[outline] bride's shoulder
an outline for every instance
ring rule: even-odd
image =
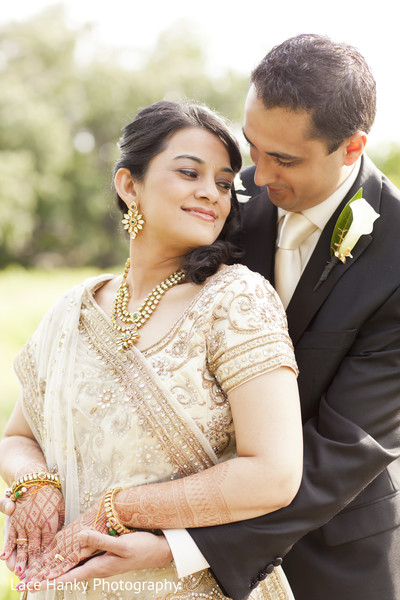
[[[227,284],[234,287],[249,286],[251,287],[262,286],[270,291],[274,289],[269,282],[260,274],[251,270],[247,266],[240,264],[236,264],[232,265],[225,265],[219,269],[219,270],[213,277],[215,278],[215,282],[226,289]]]
[[[213,296],[217,302],[227,302],[244,300],[246,296],[253,307],[258,307],[257,311],[265,308],[277,310],[279,313],[283,313],[283,308],[279,297],[273,286],[260,274],[251,270],[247,267],[241,264],[233,264],[235,265],[223,266],[213,277]]]
[[[102,276],[85,281],[84,286],[89,294],[90,294],[98,305],[108,314],[111,312],[111,308],[121,282],[122,276],[107,274]]]

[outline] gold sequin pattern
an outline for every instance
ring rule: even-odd
[[[72,413],[74,421],[81,510],[85,510],[106,490],[115,485],[136,485],[180,477],[208,467],[218,460],[227,460],[235,455],[235,433],[227,394],[234,387],[272,368],[286,363],[296,372],[296,367],[284,313],[274,291],[261,277],[239,265],[223,268],[202,288],[184,313],[161,340],[138,355],[132,349],[123,354],[115,351],[115,332],[110,321],[97,305],[90,288],[85,291],[82,305],[74,376],[76,393]],[[34,345],[28,344],[19,360],[18,373],[24,387],[23,402],[29,421],[42,437],[46,435],[43,420],[43,399],[46,388],[45,378],[39,381]],[[185,595],[176,596],[181,600],[208,598],[219,600],[224,597],[208,570],[181,580]],[[272,574],[252,592],[250,599],[287,600]],[[127,574],[123,581],[177,580],[175,570],[161,569]],[[65,408],[61,397],[56,399],[58,419],[65,420]],[[63,352],[63,332],[61,328],[56,352]],[[66,453],[66,441],[59,439],[60,448]],[[130,598],[132,594],[121,593],[123,598]],[[91,590],[87,596],[98,598]],[[155,598],[150,593],[142,598]]]

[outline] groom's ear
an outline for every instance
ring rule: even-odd
[[[367,142],[367,134],[361,131],[357,131],[357,132],[348,138],[344,143],[344,165],[350,166],[354,164],[363,153]]]

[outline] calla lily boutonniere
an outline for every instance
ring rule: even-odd
[[[353,258],[351,253],[361,236],[372,232],[375,220],[380,216],[362,196],[362,189],[361,187],[346,205],[340,215],[336,223],[331,241],[331,260],[326,266],[321,276],[314,289],[315,292],[327,278],[335,266],[340,262],[345,263],[348,258]]]
[[[247,203],[251,196],[243,185],[243,184],[240,173],[239,173],[235,176],[233,185],[237,195],[238,202],[243,203]]]

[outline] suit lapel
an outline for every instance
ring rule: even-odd
[[[325,266],[330,260],[330,243],[334,227],[339,216],[345,205],[357,191],[361,187],[363,187],[363,196],[378,213],[379,209],[382,183],[380,174],[369,159],[363,157],[359,175],[351,189],[325,227],[287,308],[287,315],[290,333],[293,343],[296,344],[316,313],[338,281],[346,271],[352,267],[368,246],[372,240],[372,235],[362,236],[356,245],[353,252],[353,258],[347,260],[345,264],[341,263],[337,264],[325,282],[314,292],[314,288]]]
[[[243,230],[241,236],[241,244],[245,251],[244,257],[240,260],[251,269],[261,274],[273,284],[274,282],[274,260],[276,239],[277,215],[276,207],[269,201],[266,191],[262,190],[258,195],[253,197],[249,202],[243,205]]]

